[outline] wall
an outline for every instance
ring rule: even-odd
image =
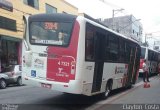
[[[39,0],[39,9],[36,9],[23,3],[23,0],[7,0],[13,4],[13,12],[5,10],[1,8],[0,9],[0,14],[1,12],[0,16],[5,16],[3,17],[9,18],[15,20],[16,20],[17,31],[8,31],[10,30],[0,28],[0,35],[12,36],[13,37],[22,39],[23,33],[23,15],[30,14],[44,13],[46,12],[45,7],[45,5],[46,3],[56,8],[57,8],[57,12],[60,13],[65,12],[69,14],[79,15],[78,14],[78,9],[70,4],[63,0]]]

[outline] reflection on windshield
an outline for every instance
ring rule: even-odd
[[[36,44],[54,45],[58,45],[63,46],[68,45],[70,39],[72,26],[72,23],[67,23],[51,22],[32,22],[30,26],[30,36],[31,40],[30,38],[31,43]]]

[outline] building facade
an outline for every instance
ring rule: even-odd
[[[0,69],[12,64],[20,64],[21,62],[21,42],[23,38],[23,15],[29,15],[41,13],[66,13],[76,15],[78,15],[78,8],[77,8],[72,5],[68,3],[64,0],[0,0],[0,66],[1,68]]]
[[[160,41],[158,40],[156,41],[154,41],[153,49],[159,51],[160,53]]]
[[[104,19],[103,23],[111,29],[120,33],[137,41],[141,44],[142,42],[142,30],[143,32],[142,24],[138,21],[141,19],[137,19],[132,15],[127,15],[129,16],[113,17],[115,18]]]

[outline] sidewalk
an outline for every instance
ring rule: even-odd
[[[150,87],[151,88],[144,88],[144,84],[145,83],[141,82],[141,86],[140,84],[137,89],[135,89],[119,99],[118,99],[111,103],[114,104],[147,104],[145,103],[150,104],[160,104],[160,78],[159,76],[155,76],[151,78],[150,79],[150,83],[149,81]]]
[[[149,110],[160,110],[160,76],[155,76],[151,78],[150,79],[150,88],[144,88],[144,83],[142,81],[136,84],[133,88],[126,91],[117,95],[112,98],[109,98],[104,101],[99,102],[96,107],[92,108],[95,110],[138,110],[147,110],[150,108],[145,108],[148,106],[145,104],[151,104],[151,107],[155,107],[157,108],[152,108]]]

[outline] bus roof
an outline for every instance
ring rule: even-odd
[[[78,16],[69,14],[61,13],[45,14],[47,13],[43,14],[37,14],[29,16],[29,20],[36,21],[47,21],[45,20],[50,21],[54,21],[52,20],[57,21],[62,21],[69,22],[73,22],[77,17]],[[81,17],[84,19],[84,18],[88,21],[92,23],[92,24],[104,29],[118,36],[122,37],[138,44],[138,45],[140,44],[136,41],[130,38],[125,36],[110,29],[106,26],[99,22],[97,22],[94,20],[93,20],[94,18],[91,19],[91,18],[84,16],[80,16],[79,14],[78,18]]]
[[[110,29],[106,26],[104,24],[102,25],[103,24],[99,22],[94,20],[89,17],[83,16],[78,16],[81,17],[87,21],[91,22],[93,25],[97,26],[106,30],[116,35],[128,40],[133,42],[139,45],[140,47],[140,44],[136,41],[128,37],[117,32]]]

